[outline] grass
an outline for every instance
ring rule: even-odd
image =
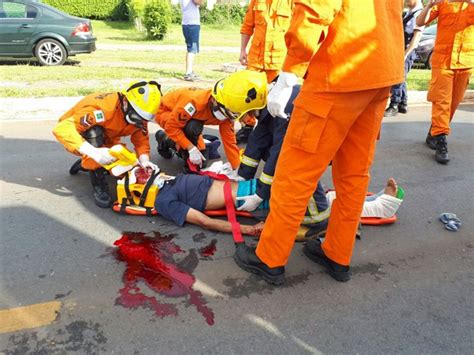
[[[204,80],[190,84],[182,80],[184,73],[185,48],[180,25],[173,25],[165,41],[146,41],[143,34],[135,30],[128,22],[115,22],[93,21],[94,32],[98,39],[98,50],[91,54],[78,55],[70,60],[66,65],[59,67],[41,67],[33,60],[0,59],[0,66],[0,97],[82,96],[94,92],[106,92],[120,90],[134,80],[141,79],[157,79],[162,83],[164,92],[179,86],[192,85],[203,87],[209,87],[217,80],[228,75],[221,71],[223,63],[238,62],[238,53],[228,53],[220,51],[203,51],[196,57],[195,70]],[[240,44],[239,26],[228,26],[224,29],[204,25],[201,34],[201,46],[229,46],[238,48]],[[430,77],[430,70],[413,69],[408,76],[408,90],[427,90]],[[130,50],[120,49],[120,44],[169,44],[183,46],[178,50],[155,51],[149,50]],[[101,43],[118,45],[118,50],[100,49]],[[474,90],[474,84],[470,84],[469,88]]]
[[[97,38],[99,43],[118,44],[120,43],[129,44],[135,43],[148,44],[183,45],[184,48],[184,40],[181,25],[173,24],[165,38],[161,41],[147,39],[145,35],[135,29],[131,23],[127,22],[92,21],[92,25],[94,34]],[[207,46],[240,47],[240,27],[235,25],[226,25],[225,27],[214,25],[201,25],[200,46]]]

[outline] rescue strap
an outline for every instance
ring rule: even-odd
[[[148,193],[156,178],[159,174],[159,172],[153,172],[147,182],[140,197],[138,205],[135,203],[129,188],[129,174],[125,174],[124,188],[127,196],[122,199],[119,212],[123,214],[127,213],[128,214],[136,214],[132,212],[131,213],[131,209],[126,207],[135,206],[145,210],[147,216],[151,217],[152,215],[156,215],[156,211],[150,207],[145,207],[145,203]]]
[[[197,174],[201,175],[208,176],[214,179],[224,181],[224,196],[228,221],[231,225],[232,234],[234,242],[236,246],[245,242],[241,234],[240,225],[237,220],[236,216],[236,212],[234,204],[232,197],[232,193],[231,184],[229,178],[225,175],[207,171],[205,172],[199,170],[195,164],[194,164],[188,159],[187,163],[191,172]]]

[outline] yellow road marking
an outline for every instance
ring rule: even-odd
[[[49,302],[14,308],[0,310],[0,334],[4,333],[33,328],[49,325],[51,323],[55,320],[61,307],[61,301],[52,301]]]

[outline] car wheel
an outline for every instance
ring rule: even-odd
[[[67,58],[67,52],[65,48],[61,43],[56,40],[52,39],[43,39],[36,44],[35,51],[35,55],[41,65],[46,66],[56,66],[64,64]]]
[[[431,63],[432,57],[432,53],[434,52],[430,52],[430,54],[429,54],[427,59],[425,65],[427,69],[431,69],[432,67]]]

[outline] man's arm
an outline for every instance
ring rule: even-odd
[[[233,126],[234,125],[233,121],[227,120],[219,124],[219,131],[224,147],[224,149],[227,159],[231,164],[233,169],[237,169],[240,164],[240,158],[239,149],[236,142],[235,134]]]
[[[251,36],[247,34],[241,34],[241,45],[239,61],[240,61],[241,65],[246,66],[248,65],[248,59],[247,50],[247,46]]]
[[[405,59],[409,56],[412,51],[417,48],[417,47],[422,35],[422,31],[420,30],[415,30],[415,31],[411,40],[408,46],[405,51]]]
[[[194,4],[198,6],[202,6],[204,4],[204,0],[192,0]]]
[[[438,13],[438,9],[437,8],[433,9],[434,6],[439,4],[440,3],[444,1],[442,0],[429,0],[423,9],[418,16],[416,20],[417,27],[418,26],[423,26],[427,24],[437,17]]]
[[[245,66],[248,65],[247,52],[247,47],[251,37],[253,35],[255,24],[255,17],[253,9],[255,0],[251,0],[248,6],[248,8],[243,21],[240,32],[241,34],[241,43],[240,56],[239,60],[241,64]]]
[[[149,137],[148,133],[144,134],[144,133],[141,129],[137,128],[131,135],[130,137],[131,141],[134,146],[137,156],[141,156],[143,154],[150,155],[150,148]],[[147,127],[147,122],[144,122],[145,127]]]
[[[190,208],[186,216],[186,222],[197,225],[201,226],[203,228],[216,231],[228,233],[232,233],[232,226],[230,222],[218,219],[211,218],[199,211],[192,208]],[[241,224],[240,227],[242,234],[253,236],[259,236],[263,228],[263,222],[260,222],[253,226]]]

